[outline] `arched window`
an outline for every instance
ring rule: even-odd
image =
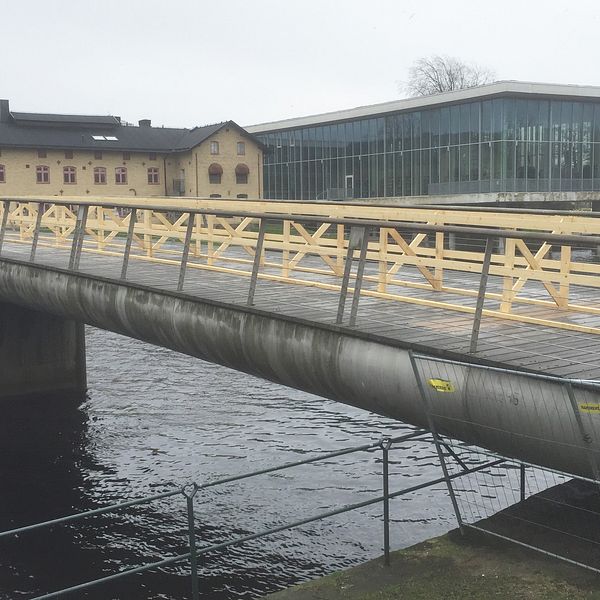
[[[209,183],[214,184],[220,184],[223,171],[222,166],[216,163],[212,163],[208,168],[209,178]]]
[[[127,184],[127,168],[125,167],[117,167],[115,170],[115,183],[118,184]]]
[[[76,167],[72,166],[64,166],[63,169],[63,180],[65,184],[76,184]]]
[[[36,168],[36,182],[39,184],[45,184],[50,183],[49,167],[44,165],[38,165]]]
[[[235,170],[236,178],[236,184],[248,184],[248,179],[249,169],[246,164],[241,163],[236,166]]]
[[[101,184],[106,184],[107,182],[106,168],[104,167],[95,167],[94,170],[94,184],[98,185]]]
[[[5,166],[2,164],[0,164],[0,183],[5,183]]]

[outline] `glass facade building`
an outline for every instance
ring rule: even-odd
[[[344,197],[367,198],[491,192],[512,192],[587,191],[600,190],[600,98],[556,96],[496,94],[496,98],[480,95],[473,99],[376,114],[374,105],[372,115],[344,119],[316,122],[301,126],[282,127],[283,122],[274,130],[258,126],[249,128],[268,148],[264,160],[264,196],[271,199],[339,199]]]

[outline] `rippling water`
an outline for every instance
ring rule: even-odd
[[[127,338],[91,328],[87,332],[89,396],[79,408],[58,402],[27,403],[5,409],[0,425],[0,530],[169,490],[193,480],[199,483],[275,465],[409,430],[404,424]],[[27,598],[187,551],[185,501],[180,495],[176,497],[40,532],[25,533],[15,540],[0,540],[0,598]],[[382,541],[381,506],[352,512],[206,556],[201,563],[201,595],[209,600],[248,599],[381,555]],[[199,546],[206,546],[381,494],[381,453],[361,453],[203,491],[196,499]],[[443,485],[392,501],[392,547],[403,547],[445,531],[455,525]],[[131,576],[88,592],[78,592],[68,597],[98,599],[176,599],[190,597],[189,564],[182,563],[160,571]],[[397,489],[440,476],[432,445],[414,440],[392,452],[391,489]]]

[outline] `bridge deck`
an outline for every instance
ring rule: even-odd
[[[600,335],[571,331],[483,316],[476,356],[511,366],[517,366],[560,376],[600,380]],[[370,297],[361,297],[356,329],[388,338],[468,354],[473,316],[440,308]],[[338,291],[259,279],[255,297],[255,306],[263,310],[324,323],[335,322],[339,298]],[[191,267],[187,270],[184,293],[201,298],[236,304],[246,304],[250,277],[243,274],[235,274]],[[141,260],[132,256],[127,277],[129,281],[164,290],[176,291],[179,272],[177,266]],[[81,256],[80,272],[118,279],[123,258],[85,252]],[[524,314],[541,318],[552,317],[581,325],[600,326],[600,317],[532,305],[520,307]],[[63,268],[67,267],[69,254],[67,250],[42,246],[37,249],[36,263]],[[402,293],[414,298],[442,301],[452,294],[417,288],[403,288]],[[5,243],[3,257],[29,261],[30,246],[26,244]],[[597,304],[597,290],[580,287],[576,299],[579,304]],[[416,269],[406,266],[403,270],[403,279],[416,282],[423,281]],[[334,283],[334,279],[308,272],[303,278]],[[542,288],[531,285],[527,292],[530,297],[542,296]],[[456,274],[464,284],[465,277],[472,277],[475,290],[479,275]],[[458,300],[468,306],[475,306],[475,297]],[[486,300],[486,308],[498,308],[499,302]],[[250,265],[241,263],[234,268],[249,271]],[[350,309],[351,299],[349,294],[346,306],[346,323]],[[374,287],[374,282],[366,281],[364,288]],[[367,273],[375,274],[373,266],[367,266]],[[448,285],[452,285],[452,274],[448,273]],[[269,268],[261,268],[261,273],[269,274]],[[490,286],[499,285],[490,279]],[[454,295],[451,302],[458,303]]]

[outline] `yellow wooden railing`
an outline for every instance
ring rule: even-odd
[[[253,263],[261,212],[272,217],[265,235],[259,278],[339,290],[348,248],[350,224],[325,220],[355,219],[374,222],[366,252],[368,268],[364,278],[363,295],[413,303],[467,313],[474,313],[475,307],[461,299],[478,297],[478,278],[484,261],[483,240],[463,235],[431,230],[445,226],[489,229],[499,241],[491,256],[489,275],[497,283],[487,288],[485,298],[495,306],[484,310],[485,315],[600,334],[600,319],[575,319],[574,314],[600,316],[600,268],[593,249],[580,250],[572,243],[557,243],[553,236],[600,236],[600,219],[580,213],[553,215],[520,212],[413,208],[315,203],[197,199],[192,200],[143,198],[111,199],[72,198],[72,206],[57,203],[57,198],[10,198],[5,243],[30,244],[41,209],[39,246],[69,248],[76,225],[77,205],[88,204],[83,251],[117,256],[123,253],[133,203],[137,208],[130,258],[178,265],[189,219],[194,219],[188,267],[214,270],[248,276]],[[408,295],[410,290],[430,290],[438,294]],[[531,306],[548,309],[548,313],[533,315]],[[549,237],[547,241],[527,238],[533,234]],[[404,267],[412,267],[408,277],[400,277]],[[501,233],[513,235],[522,231],[522,236],[503,239]],[[381,222],[394,222],[390,228]],[[190,216],[187,211],[202,211]]]

